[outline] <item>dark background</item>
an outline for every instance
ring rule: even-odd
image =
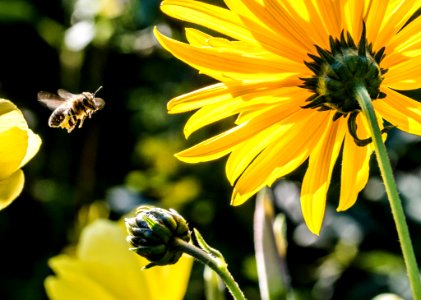
[[[166,102],[173,97],[209,84],[211,80],[173,58],[156,44],[151,31],[155,25],[162,31],[182,39],[182,24],[174,22],[159,12],[159,1],[149,0],[115,1],[124,4],[122,11],[115,15],[102,11],[81,16],[77,7],[85,7],[90,1],[2,0],[0,7],[0,97],[11,100],[23,110],[31,128],[42,137],[43,143],[38,155],[24,168],[26,179],[24,192],[11,206],[0,212],[0,299],[46,299],[43,282],[51,272],[46,261],[61,252],[64,247],[76,242],[81,228],[96,214],[116,220],[139,204],[150,203],[177,209],[189,222],[192,227],[198,228],[209,243],[223,252],[232,272],[249,299],[259,299],[258,286],[253,253],[253,224],[254,198],[238,208],[229,206],[231,190],[224,173],[224,159],[197,165],[184,164],[173,157],[174,153],[228,127],[231,120],[203,129],[186,141],[181,132],[188,115],[167,115]],[[324,228],[319,238],[311,235],[302,222],[297,194],[305,165],[274,187],[276,212],[286,214],[288,247],[287,262],[293,292],[298,299],[369,299],[380,293],[393,292],[408,298],[409,290],[395,228],[376,165],[372,159],[371,180],[354,207],[345,213],[335,213],[339,184],[339,168],[333,178]],[[388,146],[407,215],[412,239],[418,258],[421,254],[421,159],[419,138],[396,131],[391,131]],[[75,93],[96,90],[101,84],[103,88],[97,95],[105,99],[107,105],[81,128],[69,134],[64,130],[48,128],[47,121],[51,112],[36,101],[37,91],[55,92],[60,87]],[[96,32],[86,45],[78,47],[77,42],[66,42],[66,36],[79,22],[89,22]],[[186,299],[203,299],[202,267],[195,263]]]

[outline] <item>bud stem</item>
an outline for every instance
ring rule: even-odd
[[[234,279],[228,270],[227,265],[224,261],[213,256],[201,249],[179,238],[175,238],[174,242],[174,246],[181,251],[195,258],[199,261],[208,266],[218,274],[221,278],[225,284],[235,300],[244,300],[246,299],[243,293]]]
[[[362,110],[363,114],[367,119],[373,140],[376,156],[385,187],[389,202],[391,207],[392,213],[397,230],[410,283],[413,296],[415,300],[421,299],[421,285],[419,272],[413,249],[405,216],[402,206],[401,200],[398,193],[389,158],[381,136],[381,132],[376,118],[371,99],[363,83],[361,82],[356,84],[354,90],[356,98]]]

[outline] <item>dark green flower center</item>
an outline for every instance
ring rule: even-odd
[[[311,90],[315,93],[305,101],[310,102],[302,108],[307,108],[316,109],[320,111],[335,110],[334,120],[350,115],[348,119],[348,128],[357,145],[364,146],[371,142],[371,138],[360,140],[357,135],[356,116],[361,110],[355,95],[354,89],[357,84],[363,83],[372,100],[376,100],[385,96],[380,90],[380,85],[387,70],[380,67],[380,63],[384,56],[385,47],[375,52],[372,49],[372,44],[367,43],[365,25],[358,45],[355,44],[353,39],[349,33],[345,36],[343,31],[339,40],[329,36],[330,50],[325,50],[317,46],[316,47],[319,56],[307,54],[313,60],[304,64],[315,74],[309,78],[301,78],[304,82],[301,87]]]

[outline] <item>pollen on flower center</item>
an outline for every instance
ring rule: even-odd
[[[357,137],[356,132],[355,119],[360,110],[358,102],[354,95],[354,88],[357,83],[363,83],[372,100],[383,98],[385,95],[380,90],[380,85],[387,70],[380,67],[380,63],[384,56],[385,47],[375,52],[372,49],[372,44],[367,44],[365,25],[364,25],[359,44],[355,44],[353,39],[349,33],[345,36],[343,31],[339,40],[329,36],[330,50],[325,50],[316,45],[319,56],[307,54],[314,61],[308,62],[304,62],[309,69],[315,74],[309,78],[301,78],[305,82],[301,87],[308,89],[315,93],[307,99],[308,104],[302,108],[309,108],[316,109],[320,111],[333,110],[337,111],[332,119],[336,120],[343,116],[346,117],[349,113],[348,124],[349,130],[355,141],[358,145],[363,146],[371,142],[371,139],[361,140]]]

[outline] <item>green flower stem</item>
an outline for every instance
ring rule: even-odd
[[[224,282],[230,292],[235,300],[244,300],[246,299],[243,293],[234,279],[228,270],[226,262],[222,262],[201,249],[193,245],[182,240],[183,239],[176,238],[174,242],[175,247],[185,253],[190,255],[198,260],[208,266],[218,274]]]
[[[394,178],[389,158],[381,136],[381,132],[376,118],[371,99],[363,83],[355,85],[355,96],[366,118],[367,118],[374,144],[376,156],[390,204],[398,234],[403,254],[413,295],[415,300],[421,299],[421,283],[417,264],[404,213]]]

